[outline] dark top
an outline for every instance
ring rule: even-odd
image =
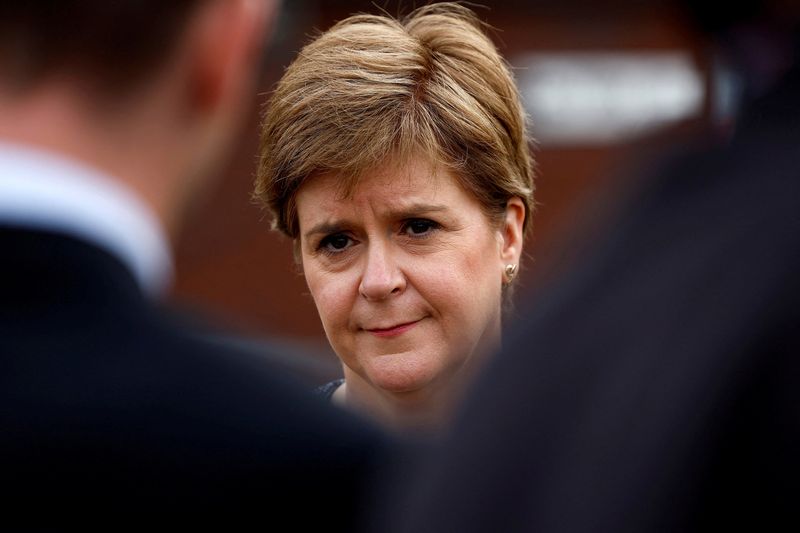
[[[112,255],[80,241],[53,234],[0,227],[0,470],[4,486],[3,525],[15,530],[28,528],[137,529],[145,525],[208,526],[218,520],[226,526],[290,524],[296,530],[351,530],[362,507],[362,498],[390,448],[385,436],[370,424],[320,401],[269,361],[281,355],[264,356],[204,341],[198,330],[176,320],[145,298],[130,273]],[[298,504],[314,511],[296,514]]]
[[[407,485],[406,499],[393,506],[388,522],[404,532],[519,532],[799,530],[800,516],[797,512],[800,446],[800,73],[795,69],[779,88],[747,112],[729,145],[690,152],[663,169],[591,261],[542,297],[525,314],[473,390],[453,432],[419,478]]]
[[[314,389],[313,393],[328,401],[331,401],[334,393],[345,381],[343,378],[331,381]]]

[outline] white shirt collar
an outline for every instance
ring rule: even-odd
[[[171,252],[164,231],[152,210],[131,190],[100,172],[79,162],[54,153],[28,147],[0,142],[0,225],[24,227],[66,234],[94,244],[113,254],[127,266],[147,293],[157,297],[164,293],[172,281],[173,267]]]

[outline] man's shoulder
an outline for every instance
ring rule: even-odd
[[[314,397],[293,374],[275,361],[290,354],[270,353],[268,349],[255,349],[209,336],[208,331],[177,324],[156,310],[130,313],[128,324],[87,324],[84,332],[54,333],[39,343],[25,343],[23,352],[5,354],[10,377],[1,394],[9,409],[0,414],[4,433],[0,440],[4,478],[17,489],[13,502],[23,508],[35,501],[62,508],[67,515],[94,516],[84,506],[89,501],[120,514],[132,513],[140,519],[164,512],[173,516],[233,520],[287,516],[291,507],[302,501],[325,510],[321,513],[297,518],[298,523],[319,526],[341,508],[343,524],[355,517],[357,495],[365,491],[376,467],[388,456],[390,443],[382,431]],[[326,480],[335,480],[339,493]]]

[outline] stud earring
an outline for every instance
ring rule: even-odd
[[[507,282],[509,285],[513,281],[516,275],[518,264],[509,264],[505,267],[504,271]]]

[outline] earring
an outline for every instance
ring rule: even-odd
[[[504,271],[507,282],[509,285],[513,281],[516,275],[518,264],[509,264],[505,267]]]

